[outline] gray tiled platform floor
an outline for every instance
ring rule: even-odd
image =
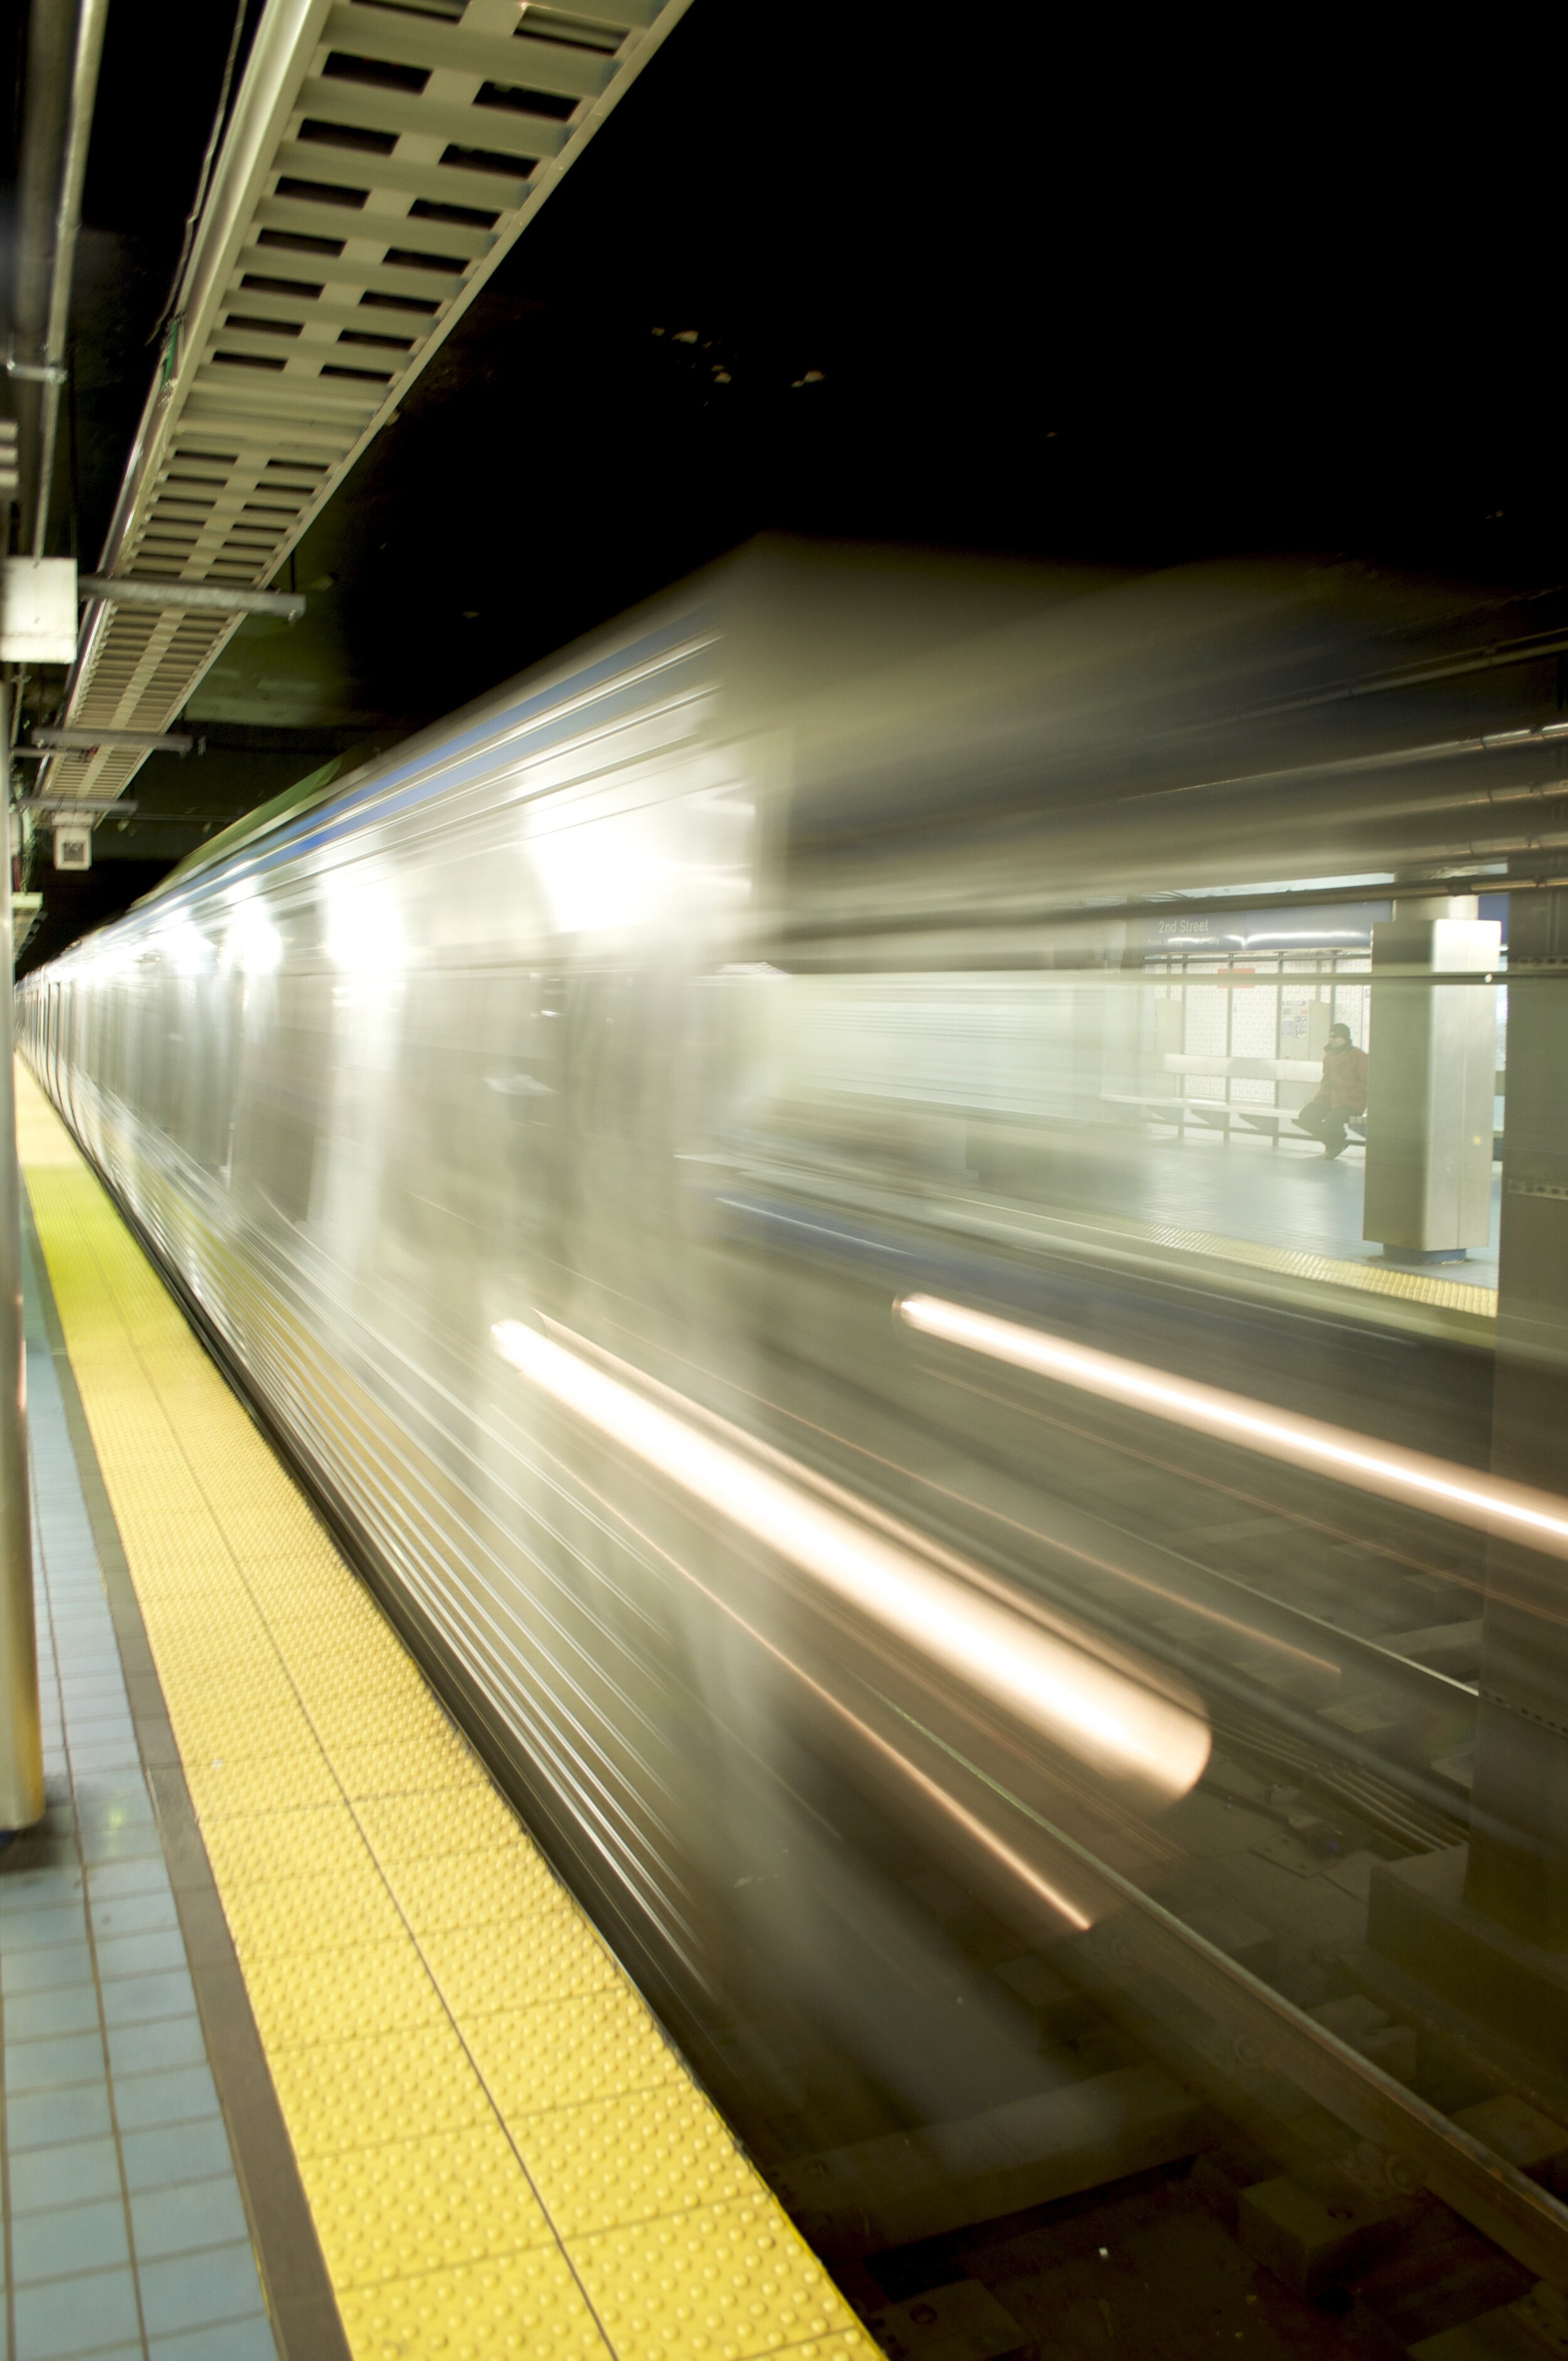
[[[0,2008],[4,2035],[5,2354],[20,2361],[115,2355],[159,2361],[275,2361],[275,2351],[156,1820],[141,1766],[115,1634],[56,1377],[28,1268],[27,1370],[33,1466],[36,1576],[48,1814],[44,1828],[0,1855]]]
[[[1168,1134],[1138,1137],[1102,1181],[1101,1204],[1140,1221],[1187,1228],[1348,1262],[1378,1261],[1381,1249],[1362,1236],[1365,1153],[1356,1146],[1339,1159],[1328,1159],[1315,1143],[1286,1139],[1277,1148],[1267,1138],[1205,1132],[1194,1126],[1181,1139]],[[1442,1266],[1435,1274],[1442,1279],[1488,1288],[1496,1288],[1502,1170],[1493,1167],[1490,1242],[1472,1247],[1464,1262]]]

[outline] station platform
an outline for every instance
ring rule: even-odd
[[[1190,1126],[1182,1136],[1145,1135],[1106,1192],[1106,1209],[1125,1213],[1156,1237],[1200,1234],[1218,1247],[1265,1267],[1282,1257],[1338,1284],[1496,1315],[1502,1184],[1500,1163],[1492,1169],[1488,1237],[1457,1260],[1425,1270],[1408,1269],[1363,1235],[1364,1147],[1354,1143],[1341,1159],[1328,1159],[1316,1142],[1287,1137],[1279,1140]]]
[[[540,2361],[872,2360],[877,2350],[464,1738],[179,1309],[30,1076],[18,1065],[38,1601],[49,1814],[0,1856],[6,2347],[21,2361],[105,2355],[229,2361],[533,2356]]]

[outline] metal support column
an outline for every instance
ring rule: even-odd
[[[5,838],[0,895],[0,980],[5,994],[5,1022],[0,1043],[0,1831],[33,1826],[45,1809],[32,1562],[26,1411],[26,1368],[21,1278],[20,1183],[16,1142],[13,1036],[13,972],[11,812],[11,691],[0,684],[0,764],[5,785]]]
[[[1568,890],[1553,889],[1512,896],[1508,961],[1508,1077],[1499,1264],[1497,1362],[1494,1396],[1493,1466],[1498,1475],[1559,1493],[1564,1490],[1568,1433],[1568,1091],[1563,1090],[1565,1026],[1568,1022]],[[1560,1952],[1568,1943],[1568,1565],[1495,1537],[1489,1547],[1467,1901],[1533,1944]]]
[[[1477,1724],[1468,1844],[1379,1865],[1373,1872],[1367,1938],[1370,1950],[1562,2072],[1568,2064],[1568,1563],[1494,1534],[1487,1544]],[[1564,1491],[1564,1437],[1568,1435],[1568,1094],[1563,1088],[1564,1025],[1568,1020],[1568,889],[1512,894],[1508,945],[1508,1061],[1491,1464],[1497,1476],[1558,1495]]]
[[[1416,1261],[1462,1257],[1468,1246],[1486,1245],[1490,1227],[1496,1050],[1494,994],[1480,980],[1499,966],[1500,929],[1479,919],[1474,897],[1398,903],[1391,919],[1374,927],[1364,1235],[1394,1258]],[[1475,972],[1476,985],[1428,983],[1424,976]],[[1378,983],[1377,972],[1391,966],[1398,977]]]

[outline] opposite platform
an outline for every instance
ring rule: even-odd
[[[663,2036],[645,2005],[440,1708],[404,1649],[208,1356],[29,1076],[18,1071],[23,1165],[63,1337],[198,1826],[349,2349],[357,2356],[538,2355],[541,2361],[751,2361],[789,2348],[806,2361],[869,2361],[876,2349]],[[276,2324],[297,2351],[272,2282],[290,2268],[289,2242],[253,2220]],[[244,2183],[245,2130],[230,2107]]]

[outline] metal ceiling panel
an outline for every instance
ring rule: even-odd
[[[689,3],[685,0],[575,0],[540,7],[502,0],[268,0],[181,292],[181,305],[137,435],[100,571],[168,580],[264,588]],[[166,730],[242,618],[102,605],[91,611],[64,708],[70,727]],[[145,756],[106,748],[59,756],[49,765],[48,796],[97,800],[120,795]]]

